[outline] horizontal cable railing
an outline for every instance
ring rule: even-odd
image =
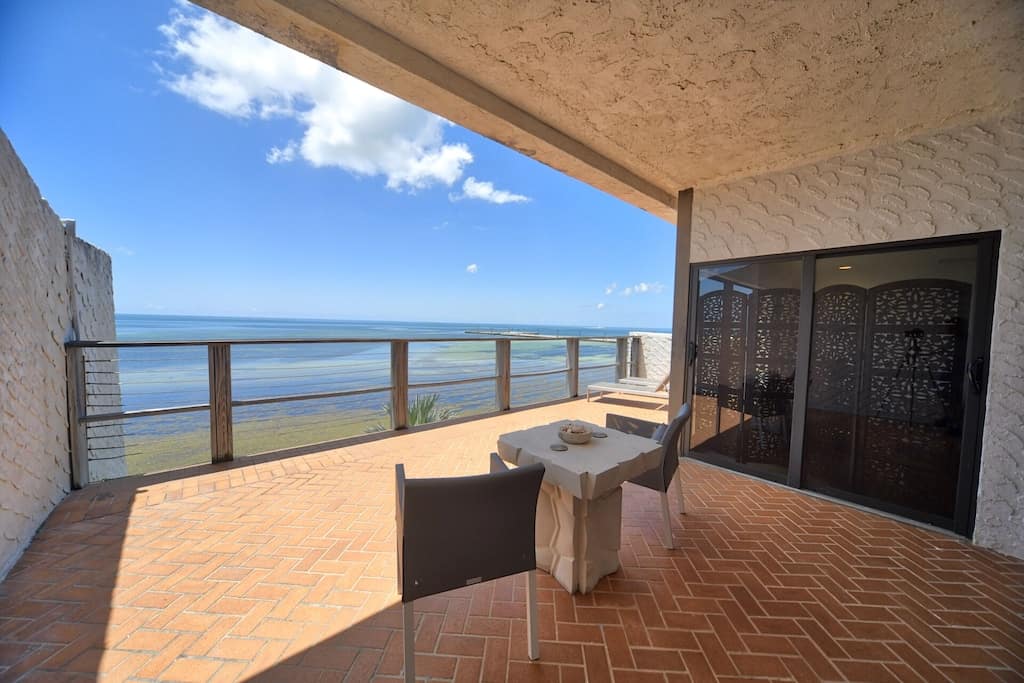
[[[452,338],[359,338],[117,342],[83,341],[67,343],[69,391],[72,410],[72,457],[74,485],[132,474],[150,473],[205,462],[220,462],[240,456],[337,441],[369,433],[389,431],[453,419],[480,416],[534,404],[578,397],[584,384],[627,375],[630,340],[626,337],[503,336]]]

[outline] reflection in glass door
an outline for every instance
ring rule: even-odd
[[[948,525],[954,517],[964,422],[964,387],[970,311],[977,270],[976,244],[818,258],[815,265],[815,286],[802,485],[808,488]]]
[[[786,480],[789,461],[800,305],[801,265],[799,258],[700,268],[698,275],[693,433],[691,439],[691,451],[710,461],[779,481]]]

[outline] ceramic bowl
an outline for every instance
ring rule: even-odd
[[[570,425],[564,425],[559,428],[558,435],[561,440],[569,444],[580,445],[589,442],[592,436],[592,432],[588,429],[581,433],[571,432],[567,430]]]

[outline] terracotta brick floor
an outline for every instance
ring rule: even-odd
[[[606,410],[641,415],[645,410],[604,401],[548,407],[301,456],[192,470],[167,477],[96,486],[73,494],[59,506],[0,589],[0,680],[76,680],[355,681],[398,676],[402,667],[400,614],[394,589],[393,462],[406,462],[410,477],[482,472],[499,433],[572,415],[600,422]],[[677,550],[663,550],[658,540],[660,509],[655,494],[626,485],[621,569],[586,596],[571,596],[540,572],[542,660],[531,664],[525,656],[524,582],[505,579],[418,602],[417,664],[420,675],[443,680],[660,681],[748,680],[969,681],[1024,680],[1024,564],[948,537],[688,461],[682,466],[689,494],[687,515],[676,517]]]

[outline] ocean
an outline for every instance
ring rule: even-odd
[[[560,336],[614,336],[628,334],[629,328],[537,325],[521,325],[502,323],[462,323],[336,320],[276,318],[192,316],[135,314],[118,314],[115,318],[118,341],[212,340],[221,339],[227,340],[268,338],[277,339],[342,338],[415,338],[472,336],[469,331],[513,330]]]
[[[409,382],[414,385],[494,376],[495,372],[495,343],[479,339],[484,332],[511,330],[558,336],[623,336],[630,329],[524,325],[211,317],[206,316],[116,315],[117,341],[251,340],[272,338],[281,344],[236,344],[231,349],[232,399],[239,400],[356,390],[367,392],[359,395],[234,407],[233,424],[236,457],[324,441],[390,428],[390,348],[387,342],[291,343],[285,340],[316,339],[409,339]],[[203,404],[209,402],[206,346],[121,348],[114,358],[99,352],[86,353],[89,383],[108,383],[102,391],[113,399],[89,409],[93,412],[152,409]],[[91,457],[120,457],[119,442],[110,435],[122,435],[129,474],[153,471],[209,460],[209,414],[197,411],[90,424]],[[435,406],[428,420],[485,413],[496,409],[493,379],[455,385],[410,388],[409,405],[431,403]],[[566,366],[565,341],[512,338],[512,375],[555,370]],[[561,373],[512,379],[511,403],[516,407],[567,397],[567,377]],[[615,343],[597,340],[580,342],[580,367],[615,363]],[[580,371],[580,385],[614,378],[614,366]],[[460,341],[414,341],[449,337]]]

